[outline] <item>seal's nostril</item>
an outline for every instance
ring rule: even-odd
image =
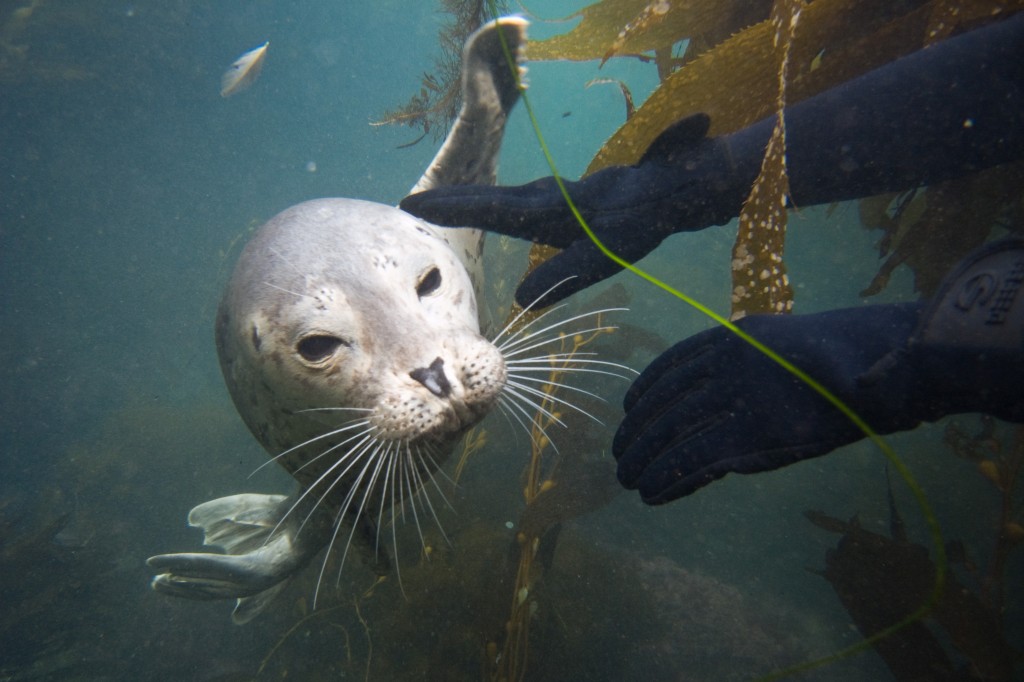
[[[442,358],[438,357],[427,368],[418,368],[410,372],[410,377],[422,384],[436,396],[443,398],[448,396],[451,392],[451,386],[444,372],[443,363]]]

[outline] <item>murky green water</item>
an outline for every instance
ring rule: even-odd
[[[511,595],[502,582],[522,501],[521,478],[530,443],[499,416],[485,422],[489,445],[471,461],[441,518],[452,544],[430,529],[431,559],[424,560],[414,528],[399,528],[403,590],[393,577],[373,589],[373,572],[353,561],[320,611],[310,611],[315,570],[291,585],[274,610],[244,628],[230,624],[228,604],[175,601],[150,591],[144,558],[160,552],[195,550],[201,538],[185,524],[187,510],[204,500],[238,492],[288,492],[290,479],[269,467],[248,478],[265,457],[234,412],[217,367],[212,328],[219,292],[247,235],[270,216],[302,199],[342,195],[395,204],[414,183],[437,148],[431,138],[404,150],[417,131],[368,124],[415,92],[436,51],[439,9],[429,2],[224,2],[20,1],[0,4],[0,665],[0,680],[481,679],[487,641],[500,638]],[[564,525],[535,589],[527,679],[748,679],[855,642],[860,638],[828,583],[814,573],[838,538],[811,525],[801,513],[812,508],[885,534],[889,523],[883,459],[861,444],[775,473],[724,480],[686,500],[651,509],[625,491],[602,509]],[[575,178],[625,114],[616,88],[582,88],[595,75],[624,78],[640,101],[657,83],[651,64],[530,64],[530,94],[562,172]],[[855,205],[806,209],[791,221],[787,256],[802,312],[853,305],[878,266],[873,235],[859,228]],[[948,538],[960,538],[982,567],[989,557],[998,502],[989,483],[944,447],[942,423],[891,439],[925,486]],[[736,225],[673,238],[644,264],[719,311],[728,309],[728,260]],[[624,338],[601,351],[640,370],[663,347],[710,324],[678,302],[620,275],[631,309],[620,321],[655,336],[652,347]],[[521,108],[511,122],[499,181],[510,185],[548,174]],[[250,90],[228,99],[219,97],[220,74],[239,54],[271,41],[263,74]],[[491,240],[492,306],[507,305],[508,283],[522,270],[526,247]],[[608,449],[625,383],[587,385],[608,397],[605,430],[590,424],[594,460],[614,471]],[[816,673],[819,679],[884,679],[888,672],[871,652]],[[1020,579],[1007,583],[1006,638],[1024,638]],[[927,544],[922,522],[905,489],[895,495],[915,541]],[[913,298],[909,274],[899,271],[881,301]],[[530,4],[542,16],[563,16],[580,3]],[[1021,576],[1021,556],[1014,556],[1006,575]],[[565,30],[554,24],[534,27],[535,36]],[[582,309],[601,292],[595,288],[574,304]]]

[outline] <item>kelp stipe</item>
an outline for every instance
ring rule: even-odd
[[[926,522],[936,556],[935,582],[929,598],[916,610],[901,620],[854,645],[841,650],[829,656],[794,665],[754,679],[759,681],[776,680],[823,666],[849,657],[866,650],[874,643],[922,619],[938,602],[944,590],[948,568],[945,544],[939,524],[923,491],[893,448],[854,411],[820,383],[767,346],[700,302],[623,259],[609,249],[597,238],[568,194],[524,88],[520,85],[522,99],[540,148],[567,205],[580,226],[595,245],[604,255],[625,269],[682,301],[726,328],[806,384],[839,410],[875,444],[911,490]],[[515,62],[502,36],[502,42],[509,65],[518,78]],[[493,0],[488,0],[490,6],[494,12]]]

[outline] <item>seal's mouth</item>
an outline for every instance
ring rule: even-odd
[[[371,418],[371,422],[375,423],[377,437],[381,440],[409,443],[411,445],[428,444],[434,447],[445,448],[450,447],[468,430],[482,421],[485,416],[492,410],[497,401],[497,396],[486,402],[469,402],[450,398],[445,400],[419,402],[419,409],[412,408],[407,412],[397,415],[393,413],[380,415],[378,420]]]

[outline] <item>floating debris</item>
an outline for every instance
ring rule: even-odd
[[[223,74],[220,93],[222,97],[228,97],[243,91],[253,84],[258,77],[262,68],[269,42],[269,40],[262,45],[241,55]]]

